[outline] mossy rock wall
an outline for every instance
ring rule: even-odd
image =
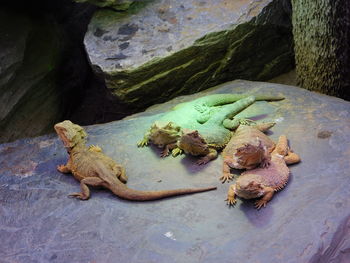
[[[350,100],[350,1],[346,0],[335,0],[331,1],[327,0],[315,1],[297,0],[293,0],[293,30],[295,47],[296,71],[300,85],[304,88],[339,97]]]
[[[129,0],[74,0],[75,2],[80,3],[89,3],[95,5],[99,7],[106,7],[114,9],[118,11],[124,11],[128,9],[132,4],[135,1]]]
[[[126,13],[119,13],[109,10],[101,10],[96,12],[90,23],[84,42],[92,67],[96,74],[105,80],[107,86],[118,100],[138,108],[143,108],[152,104],[162,102],[179,95],[193,93],[232,79],[267,80],[288,71],[294,67],[294,59],[291,30],[291,7],[288,0],[275,0],[230,2],[218,0],[207,2],[197,0],[172,2],[164,0],[162,1],[144,1],[142,5],[135,5]]]

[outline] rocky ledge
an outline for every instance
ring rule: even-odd
[[[0,257],[2,262],[165,262],[253,262],[270,263],[329,262],[346,263],[350,257],[350,201],[349,197],[350,112],[350,102],[290,86],[258,82],[234,81],[195,95],[178,98],[121,121],[87,127],[89,143],[100,145],[107,154],[126,167],[130,187],[143,190],[216,185],[219,190],[210,192],[144,203],[121,200],[104,190],[92,190],[91,200],[84,201],[68,198],[67,194],[79,190],[79,184],[73,177],[56,172],[56,165],[66,162],[67,155],[61,143],[54,134],[0,145]],[[286,188],[275,195],[266,208],[257,211],[251,202],[239,200],[235,208],[228,209],[224,201],[229,184],[220,184],[219,179],[222,167],[221,157],[205,166],[199,167],[195,165],[195,158],[181,157],[160,159],[158,148],[137,148],[136,144],[150,124],[173,105],[205,94],[235,92],[285,94],[286,100],[272,103],[260,102],[250,107],[251,116],[277,121],[270,135],[275,140],[282,134],[286,134],[293,150],[301,156],[302,162],[290,167],[292,174]]]
[[[210,1],[194,0],[158,0],[154,1],[136,1],[127,12],[117,12],[109,9],[97,10],[90,23],[84,42],[90,62],[95,73],[103,78],[112,94],[125,103],[140,108],[164,101],[182,94],[191,94],[232,79],[267,80],[290,70],[294,65],[291,28],[291,9],[290,2],[286,0],[245,0],[237,1],[215,0]]]

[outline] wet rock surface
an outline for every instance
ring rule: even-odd
[[[105,9],[97,11],[91,20],[84,42],[91,65],[95,73],[105,80],[107,86],[113,95],[123,102],[138,108],[142,108],[184,94],[194,93],[226,81],[239,78],[254,80],[267,80],[288,71],[293,68],[294,61],[293,57],[290,15],[291,8],[289,1],[281,0],[201,1],[197,0],[183,1],[155,0],[151,1],[136,2],[127,12],[117,12]]]
[[[120,200],[107,191],[93,189],[90,201],[81,201],[70,198],[66,194],[79,190],[79,183],[71,176],[56,172],[56,165],[66,162],[67,156],[62,144],[54,134],[0,145],[0,257],[2,262],[204,262],[284,262],[288,263],[311,262],[348,262],[350,255],[349,231],[350,201],[349,197],[350,113],[350,102],[290,86],[238,80],[191,96],[179,97],[167,103],[155,106],[144,112],[120,121],[86,127],[90,136],[87,143],[100,145],[107,154],[126,167],[129,187],[146,190],[217,185],[219,190],[210,192],[145,203]],[[285,94],[286,100],[272,103],[259,102],[246,110],[257,119],[272,120],[278,122],[269,135],[275,140],[282,134],[286,134],[293,150],[301,156],[302,162],[291,166],[291,178],[285,189],[275,195],[266,208],[256,211],[252,202],[239,200],[235,208],[228,209],[224,201],[229,184],[221,184],[218,179],[221,173],[222,157],[202,167],[195,166],[196,158],[182,157],[160,159],[160,150],[153,148],[137,148],[136,143],[147,129],[162,113],[178,103],[206,94],[236,92]]]

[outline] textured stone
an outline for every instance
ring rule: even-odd
[[[95,73],[102,77],[113,94],[123,102],[130,104],[138,108],[143,108],[152,104],[164,101],[175,96],[197,92],[223,82],[238,78],[256,80],[266,80],[290,70],[294,63],[292,47],[292,40],[290,16],[291,7],[288,0],[253,0],[231,1],[215,0],[209,2],[196,0],[186,1],[157,0],[151,1],[137,2],[127,13],[120,13],[109,10],[100,10],[96,12],[90,23],[84,42],[90,62]]]
[[[0,11],[0,143],[24,137],[41,135],[53,131],[52,125],[66,116],[71,115],[85,93],[87,75],[91,72],[82,45],[83,39],[89,18],[96,7],[76,4],[68,0],[59,0],[55,1],[41,1],[33,3],[25,2],[18,10],[18,3],[13,2]]]
[[[107,7],[112,8],[118,11],[123,11],[127,10],[134,1],[126,0],[74,0],[75,2],[80,3],[86,3],[86,2],[97,6],[100,7]],[[143,0],[139,0],[141,1]]]
[[[350,256],[349,227],[350,221],[349,178],[350,130],[350,103],[337,98],[327,96],[290,86],[246,81],[234,81],[202,93],[179,98],[123,120],[106,124],[87,127],[89,143],[100,145],[106,153],[125,166],[129,179],[128,186],[138,189],[167,189],[188,186],[218,185],[217,191],[145,203],[124,201],[103,190],[92,190],[91,200],[85,202],[69,198],[67,194],[79,190],[79,183],[71,176],[58,173],[54,167],[67,161],[67,155],[61,143],[54,134],[0,145],[0,254],[1,262],[154,262],[250,262],[273,263],[327,262],[347,263]],[[290,182],[284,190],[276,194],[266,208],[256,211],[252,202],[239,200],[235,208],[228,209],[224,201],[229,185],[219,183],[222,164],[221,157],[205,166],[199,167],[195,165],[196,158],[184,157],[159,159],[159,149],[151,148],[137,148],[136,144],[150,124],[174,104],[206,94],[244,91],[255,93],[285,94],[286,100],[272,103],[260,102],[250,108],[252,114],[261,108],[258,118],[272,119],[278,121],[270,136],[275,140],[282,134],[287,134],[293,150],[301,156],[303,162],[290,166],[292,174]]]
[[[36,20],[24,15],[12,12],[5,9],[0,11],[0,103],[0,142],[2,142],[25,136],[31,136],[41,134],[47,130],[61,115],[61,102],[56,84],[57,78],[57,67],[60,62],[59,56],[61,49],[59,38],[61,33],[55,25],[40,20]]]

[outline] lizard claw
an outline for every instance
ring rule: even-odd
[[[198,165],[203,165],[208,163],[210,161],[205,157],[201,158],[195,163]]]
[[[85,194],[79,193],[72,193],[67,196],[72,197],[74,197],[81,200],[86,200],[89,198],[84,195]]]
[[[261,207],[266,207],[267,201],[261,199],[261,200],[256,201],[255,204],[255,208],[259,210]]]
[[[241,118],[243,119],[239,119],[239,123],[243,125],[249,125],[249,126],[256,123],[256,122],[250,119],[249,119]]]
[[[236,203],[236,199],[235,198],[231,196],[227,196],[227,199],[225,200],[228,206],[230,207],[235,205]]]
[[[143,147],[148,145],[148,140],[146,139],[142,139],[141,141],[137,143],[138,148],[139,147]]]
[[[201,113],[205,112],[208,108],[209,107],[204,104],[197,104],[195,105],[194,106],[195,110],[196,110]]]
[[[88,149],[89,151],[96,152],[102,152],[102,148],[98,146],[94,145],[90,145]]]
[[[178,155],[182,154],[183,152],[184,151],[179,148],[176,148],[172,150],[172,156],[175,157]]]
[[[265,158],[265,159],[262,160],[260,164],[260,167],[263,168],[268,168],[270,164],[270,160]]]
[[[233,179],[233,175],[228,173],[224,173],[220,178],[220,180],[223,182],[221,183],[229,182]]]
[[[63,173],[65,166],[66,165],[59,165],[56,167],[58,171]]]
[[[169,151],[170,150],[166,149],[162,151],[160,155],[160,157],[164,158],[165,157],[169,155]]]

